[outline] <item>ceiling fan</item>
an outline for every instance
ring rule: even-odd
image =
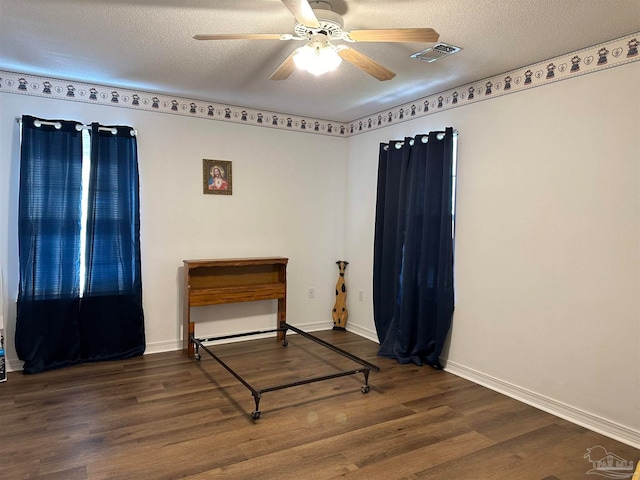
[[[283,80],[288,78],[297,66],[317,75],[335,69],[342,60],[346,61],[379,80],[384,81],[392,79],[396,74],[365,55],[345,44],[334,45],[331,41],[340,40],[348,43],[365,42],[438,42],[439,34],[431,28],[409,28],[345,31],[342,17],[331,10],[331,5],[325,1],[312,1],[313,8],[308,0],[280,0],[289,9],[295,18],[294,34],[270,34],[266,33],[242,34],[200,34],[192,37],[197,40],[233,40],[238,39],[261,40],[295,40],[304,41],[305,45],[292,52],[271,75],[271,80]]]

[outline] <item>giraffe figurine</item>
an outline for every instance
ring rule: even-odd
[[[348,262],[344,261],[337,261],[336,263],[339,269],[339,275],[336,287],[336,299],[332,313],[333,321],[334,325],[332,330],[346,331],[346,324],[348,315],[348,311],[346,305],[346,298],[345,271]]]

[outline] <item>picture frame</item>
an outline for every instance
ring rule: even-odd
[[[207,159],[203,159],[203,194],[224,195],[232,195],[232,162],[230,161]]]

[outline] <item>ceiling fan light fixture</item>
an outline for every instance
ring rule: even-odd
[[[296,35],[279,33],[213,34],[199,34],[192,37],[197,40],[284,40],[304,41],[306,45],[295,50],[284,59],[269,78],[273,80],[286,80],[296,68],[304,70],[318,76],[336,69],[344,60],[365,73],[381,81],[392,80],[396,74],[355,49],[344,44],[333,45],[330,41],[337,40],[350,43],[361,42],[406,42],[433,43],[438,41],[440,35],[431,28],[393,28],[344,31],[344,22],[342,16],[331,9],[333,1],[315,0],[281,0],[282,4],[288,8],[295,18],[294,30]],[[450,53],[450,49],[460,48],[446,45],[446,52],[441,52],[439,48],[433,47],[437,54]],[[412,56],[427,61],[426,51]],[[445,48],[444,44],[438,46]]]
[[[327,44],[322,46],[308,44],[297,49],[293,57],[293,60],[297,68],[307,71],[316,76],[324,74],[334,70],[339,66],[342,60],[332,45]]]

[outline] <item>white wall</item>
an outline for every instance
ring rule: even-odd
[[[640,106],[640,64],[635,63],[446,111],[350,138],[348,149],[348,174],[345,253],[350,262],[348,281],[351,292],[363,290],[365,302],[358,302],[356,294],[349,297],[350,329],[375,339],[371,301],[373,242],[378,143],[452,126],[459,131],[456,260],[456,309],[445,361],[449,370],[638,446],[640,442]]]
[[[19,175],[17,116],[28,114],[44,118],[60,118],[90,122],[131,125],[138,130],[141,194],[141,235],[143,294],[148,352],[180,349],[182,263],[184,259],[231,257],[284,256],[289,258],[288,322],[310,329],[330,328],[337,268],[334,262],[343,255],[343,210],[346,166],[345,139],[119,108],[0,93],[0,226],[0,263],[4,271],[5,323],[9,369],[20,370],[23,363],[17,360],[13,343],[18,279],[17,210]],[[275,300],[192,309],[192,318],[199,323],[195,333],[209,335],[275,327],[277,304]],[[233,196],[202,195],[202,162],[203,158],[233,161]],[[315,287],[315,299],[308,299],[308,287]]]
[[[17,243],[18,148],[16,116],[25,115],[133,125],[138,130],[141,175],[143,280],[148,352],[180,348],[180,292],[182,259],[190,258],[280,255],[289,257],[288,321],[309,328],[330,328],[338,259],[347,259],[349,330],[375,339],[371,302],[372,262],[378,143],[452,126],[460,132],[456,254],[457,306],[445,361],[448,370],[640,447],[640,133],[640,63],[636,62],[404,122],[345,139],[0,92],[0,232],[0,264],[4,273],[4,311],[9,369],[21,369],[13,345],[18,274]],[[226,333],[270,326],[275,322],[275,301],[194,309],[199,333]],[[234,193],[231,197],[202,195],[202,158],[233,160]],[[316,299],[308,299],[307,288],[316,288]]]

